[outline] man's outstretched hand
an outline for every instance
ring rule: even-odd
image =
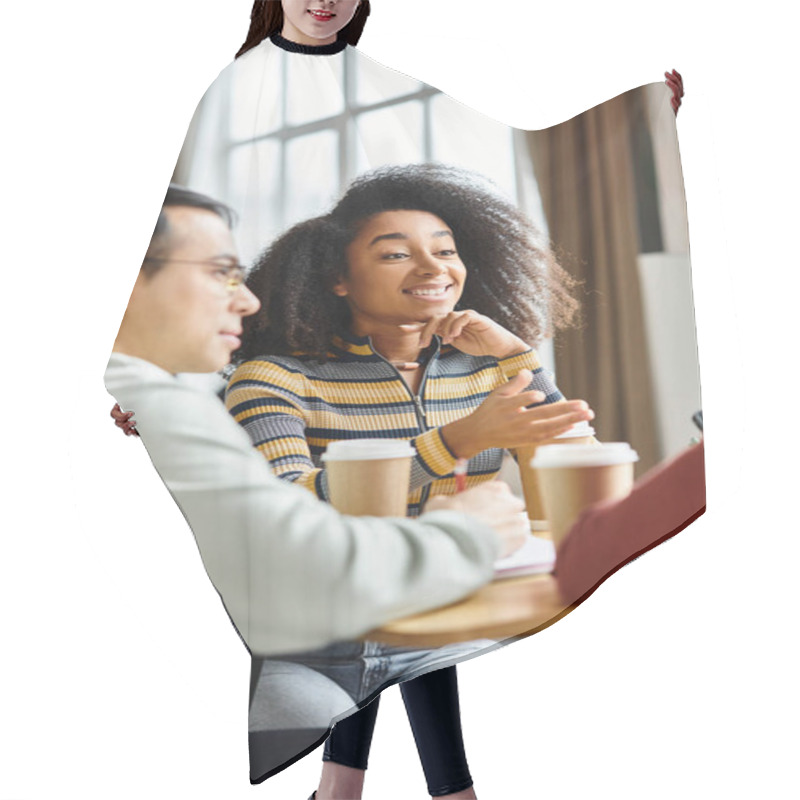
[[[127,436],[139,436],[136,426],[136,421],[133,419],[134,411],[123,412],[118,404],[115,404],[109,415],[115,420],[115,425],[121,429]]]
[[[665,72],[666,84],[671,90],[673,94],[671,101],[671,105],[675,114],[677,114],[682,101],[681,99],[684,95],[683,80],[681,75],[674,69],[670,72]]]

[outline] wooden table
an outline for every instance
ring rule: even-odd
[[[484,638],[497,640],[530,635],[548,626],[570,611],[560,598],[554,576],[540,574],[495,580],[467,598],[451,605],[391,622],[365,635],[363,639],[398,646],[432,647]]]

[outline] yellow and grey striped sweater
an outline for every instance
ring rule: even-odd
[[[368,338],[349,335],[335,338],[325,363],[303,354],[289,356],[267,356],[244,363],[234,372],[226,392],[226,406],[270,463],[276,475],[304,486],[322,499],[328,500],[327,478],[320,459],[330,441],[368,437],[410,440],[417,451],[412,466],[408,514],[416,517],[428,496],[455,493],[454,458],[438,429],[472,412],[494,390],[523,369],[533,370],[534,378],[530,388],[545,392],[547,403],[564,399],[532,350],[502,360],[467,355],[450,346],[441,346],[437,336],[416,398],[395,368],[374,350]],[[468,461],[467,486],[493,478],[501,467],[502,449],[488,449]]]

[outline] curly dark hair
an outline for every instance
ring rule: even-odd
[[[558,264],[546,240],[526,215],[505,199],[490,181],[476,173],[438,163],[385,167],[364,174],[356,179],[330,213],[293,226],[260,255],[246,283],[263,304],[259,313],[244,320],[243,343],[236,360],[246,360],[269,354],[288,354],[299,351],[324,358],[333,337],[349,329],[350,315],[346,300],[333,294],[332,287],[348,270],[346,250],[368,218],[388,210],[420,210],[436,215],[451,227],[460,257],[468,273],[459,307],[472,309],[487,316],[533,346],[557,329],[568,326],[575,318],[579,303],[569,294],[575,282]]]
[[[281,3],[277,0],[255,0],[251,13],[251,21],[246,39],[234,58],[238,58],[249,50],[257,46],[260,42],[276,33],[280,34],[283,28],[284,17]],[[361,0],[353,18],[338,34],[338,39],[345,39],[349,44],[354,46],[358,43],[370,12],[370,5],[369,0]]]

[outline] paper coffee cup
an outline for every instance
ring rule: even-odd
[[[545,531],[549,528],[541,497],[536,470],[530,466],[531,462],[539,448],[550,444],[559,443],[574,445],[598,445],[594,438],[595,430],[586,422],[576,424],[571,430],[552,439],[521,447],[516,449],[517,459],[520,476],[527,513],[533,530]]]
[[[605,443],[590,445],[553,444],[539,447],[531,465],[538,474],[538,483],[544,508],[554,543],[557,547],[582,511],[589,506],[600,501],[623,498],[629,494],[633,485],[633,465],[638,459],[637,453],[626,443]]]
[[[321,459],[325,463],[331,504],[342,513],[357,516],[406,516],[407,502],[409,491],[411,460],[416,451],[407,441],[387,439],[359,439],[330,442]]]

